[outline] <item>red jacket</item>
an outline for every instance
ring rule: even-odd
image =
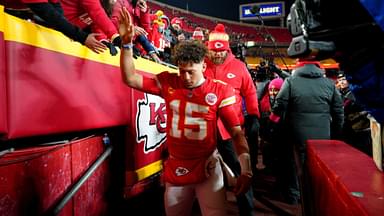
[[[113,7],[113,9],[111,19],[114,25],[115,25],[117,29],[119,25],[120,11],[123,7],[127,8],[128,11],[133,19],[133,25],[135,26],[139,26],[143,28],[149,33],[151,31],[150,16],[148,7],[146,12],[142,12],[138,6],[137,7],[133,8],[131,3],[126,0],[117,0]]]
[[[246,105],[246,109],[248,114],[253,115],[260,117],[257,98],[256,89],[250,74],[244,63],[237,59],[235,57],[230,51],[227,57],[223,64],[219,65],[214,64],[208,59],[206,59],[207,67],[206,71],[204,73],[206,77],[210,77],[216,79],[221,80],[229,84],[235,89],[236,101],[236,110],[241,123],[242,125],[244,122],[244,118],[242,110],[242,101],[244,97]],[[221,135],[224,140],[230,138],[229,133],[225,129],[221,121],[220,120],[218,124],[219,130]]]
[[[106,38],[111,39],[114,35],[118,34],[117,29],[113,24],[109,17],[108,17],[99,0],[61,0],[61,4],[64,12],[65,17],[73,24],[83,29],[87,27],[87,26],[91,26],[92,32],[102,34],[102,36],[98,39],[102,39]]]
[[[270,113],[271,111],[270,97],[268,91],[268,89],[263,95],[260,102],[260,112],[265,113]]]

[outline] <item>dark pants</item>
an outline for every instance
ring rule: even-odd
[[[294,143],[291,139],[287,134],[287,129],[281,123],[277,124],[269,123],[269,132],[268,137],[272,151],[271,156],[276,157],[276,161],[274,161],[274,165],[277,181],[276,180],[277,185],[283,196],[286,202],[290,204],[298,204],[300,197],[300,188],[298,174],[302,172],[302,165],[305,159],[305,146],[294,147]]]
[[[237,157],[231,140],[223,140],[219,139],[218,148],[218,150],[222,157],[225,162],[232,170],[235,174],[238,177],[241,173],[241,168],[240,163]],[[253,192],[251,187],[249,191],[242,195],[237,196],[237,203],[239,210],[240,216],[248,216],[252,215],[253,207],[254,209],[253,196]]]
[[[299,182],[297,174],[298,174],[297,169],[301,167],[301,163],[296,165],[293,147],[289,147],[289,143],[282,143],[288,146],[280,148],[278,152],[277,167],[277,183],[279,187],[286,202],[290,204],[298,204],[300,197],[300,193]],[[300,161],[301,162],[303,161],[303,155],[299,153]]]
[[[156,51],[154,47],[148,39],[148,38],[142,35],[138,35],[136,38],[136,42],[140,43],[140,44],[148,54],[156,53]]]

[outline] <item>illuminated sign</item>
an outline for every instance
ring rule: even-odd
[[[284,2],[269,2],[267,3],[257,3],[245,4],[239,5],[239,12],[240,20],[256,20],[259,14],[263,19],[283,18],[285,15],[285,7]],[[256,13],[252,12],[252,8],[257,8],[259,9]]]

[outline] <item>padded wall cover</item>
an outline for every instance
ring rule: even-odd
[[[4,43],[4,32],[3,34],[4,28],[4,23],[3,8],[0,4],[0,137],[7,132],[6,110],[7,109],[6,96],[6,80],[5,82],[6,76],[5,52]]]
[[[9,139],[15,138],[69,132],[107,127],[132,124],[130,117],[132,89],[124,85],[121,79],[119,64],[119,55],[111,57],[108,51],[102,54],[96,54],[80,44],[72,41],[60,33],[55,31],[14,17],[6,14],[1,14],[4,18],[5,53],[7,69],[6,83],[8,95],[8,111],[6,115],[8,123],[8,132],[5,137]],[[137,59],[136,68],[141,71],[149,71],[153,72],[165,70],[165,67],[143,59]]]
[[[42,215],[55,206],[59,200],[63,198],[65,193],[84,173],[104,151],[104,147],[101,137],[93,137],[72,142],[69,144],[44,147],[37,147],[20,150],[7,154],[0,159],[0,215],[15,216]],[[107,159],[102,163],[79,189],[72,199],[64,206],[59,215],[105,215],[107,210],[107,202],[106,195],[110,185],[109,160]]]

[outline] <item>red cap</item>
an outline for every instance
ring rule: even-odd
[[[171,21],[171,25],[176,24],[177,24],[181,27],[179,28],[183,28],[183,23],[182,19],[178,18],[179,17],[174,17]]]

